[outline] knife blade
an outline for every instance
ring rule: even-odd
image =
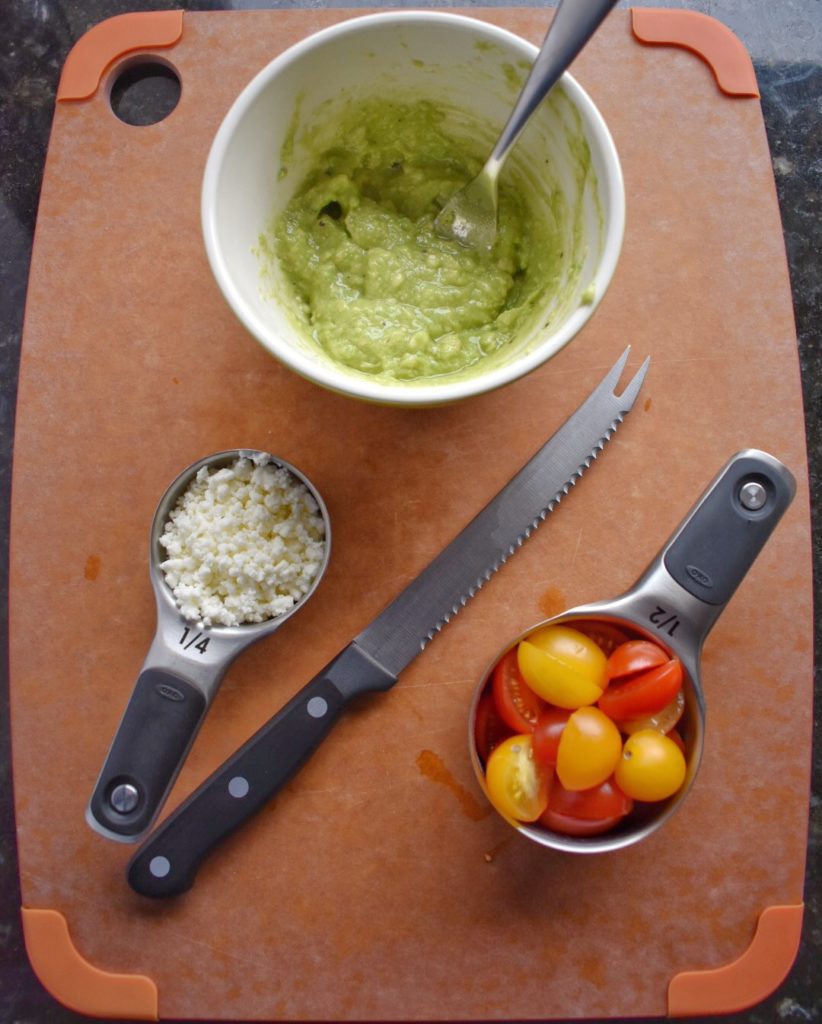
[[[635,402],[650,363],[647,358],[619,396],[614,392],[630,353],[630,346],[580,407],[512,479],[433,561],[339,654],[182,803],[141,846],[128,865],[127,880],[136,893],[153,898],[182,894],[192,885],[201,862],[212,849],[260,810],[308,759],[350,702],[365,693],[390,689],[402,671],[525,540],[567,494],[604,447]]]

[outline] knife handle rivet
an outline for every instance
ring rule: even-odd
[[[244,797],[248,794],[250,787],[248,780],[241,776],[234,776],[229,782],[228,787],[228,791],[231,796],[235,798],[240,799]]]
[[[165,856],[156,856],[149,862],[149,870],[152,876],[159,878],[164,878],[170,873],[171,867],[170,861]]]
[[[760,482],[753,480],[749,480],[741,486],[739,494],[741,503],[748,511],[755,511],[761,509],[764,505],[767,499],[767,493],[765,488]]]
[[[324,698],[315,696],[310,699],[307,704],[307,710],[309,715],[314,718],[321,718],[328,712],[328,704]]]

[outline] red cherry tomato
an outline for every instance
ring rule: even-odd
[[[496,706],[501,718],[514,732],[523,734],[532,732],[540,715],[546,706],[544,701],[526,684],[520,672],[517,661],[517,649],[513,647],[500,661],[493,670],[492,689]]]
[[[589,820],[597,820],[617,816],[621,817],[633,810],[633,801],[616,785],[615,777],[611,776],[598,786],[585,790],[571,791],[562,786],[558,779],[555,779],[549,802],[549,807],[559,813],[573,817]]]
[[[600,785],[586,790],[571,791],[564,788],[556,777],[550,794],[548,807],[540,818],[541,823],[554,831],[575,836],[583,836],[600,834],[612,828],[633,809],[633,800],[620,790],[612,776]]]
[[[619,646],[627,642],[629,637],[622,629],[609,623],[592,620],[583,620],[579,621],[573,620],[573,626],[596,643],[607,657]]]
[[[549,806],[539,819],[539,823],[554,832],[577,837],[584,837],[602,834],[615,827],[622,819],[622,815],[596,820],[589,820],[576,818],[553,811]]]
[[[639,640],[632,640],[618,646],[610,655],[608,661],[608,676],[611,681],[622,681],[641,672],[666,664],[669,660],[669,655],[656,644],[649,641]]]
[[[572,711],[549,706],[540,716],[536,724],[533,735],[533,748],[535,759],[542,765],[552,767],[556,765],[558,748],[561,735]]]
[[[500,743],[511,735],[512,731],[501,718],[497,710],[492,693],[487,690],[478,702],[475,719],[474,735],[477,753],[484,764],[487,760],[489,755]]]
[[[681,689],[683,678],[682,665],[676,657],[664,664],[630,677],[624,682],[612,681],[598,702],[599,708],[611,718],[616,720],[637,718],[654,714],[664,708],[674,700]]]

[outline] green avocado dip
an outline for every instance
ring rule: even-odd
[[[476,175],[486,155],[485,142],[456,140],[446,127],[447,111],[428,100],[409,103],[375,99],[350,104],[339,118],[333,141],[311,158],[311,170],[260,244],[264,255],[277,261],[292,312],[327,356],[348,369],[392,382],[422,381],[468,374],[483,360],[510,347],[536,320],[562,275],[562,244],[555,204],[541,205],[539,216],[528,202],[527,189],[516,190],[508,177],[501,184],[498,237],[492,252],[474,252],[434,234],[433,221],[447,198]]]

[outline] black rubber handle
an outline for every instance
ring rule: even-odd
[[[260,810],[311,756],[334,724],[350,699],[363,692],[386,689],[397,680],[351,643],[186,800],[180,805],[134,855],[127,869],[128,882],[135,891],[148,897],[166,897],[180,894],[191,887],[202,859],[218,844]]]
[[[731,460],[697,506],[664,555],[664,565],[672,577],[693,596],[710,605],[724,605],[729,601],[792,500],[795,492],[795,480],[784,467],[766,454],[749,451]]]
[[[149,828],[177,774],[205,715],[206,701],[201,691],[185,680],[165,670],[147,669],[140,674],[91,798],[89,812],[98,824],[129,841],[134,841]]]

